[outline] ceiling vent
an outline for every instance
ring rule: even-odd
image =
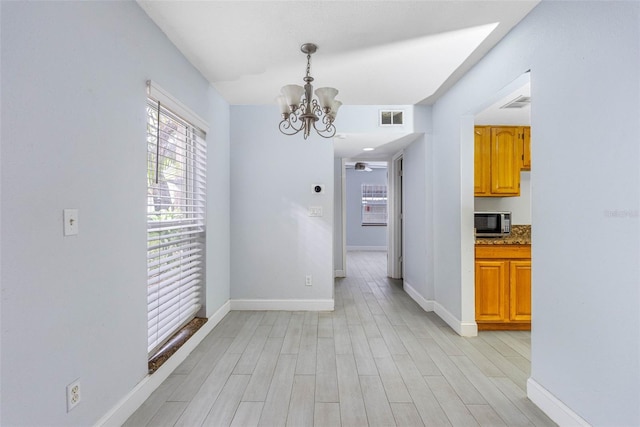
[[[532,99],[528,96],[519,96],[519,97],[500,107],[500,109],[521,108],[523,108],[530,105]]]
[[[381,110],[380,113],[379,122],[380,126],[398,126],[403,125],[403,110]]]

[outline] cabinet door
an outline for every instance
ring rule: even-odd
[[[523,149],[522,158],[522,170],[530,170],[531,168],[530,140],[530,127],[523,127],[523,138],[522,145]]]
[[[507,291],[506,287],[509,278],[508,261],[483,261],[476,261],[475,268],[475,297],[476,321],[481,322],[483,321],[488,322],[505,321],[507,318],[506,314],[507,310]]]
[[[482,196],[490,193],[490,141],[491,133],[489,127],[478,126],[474,128],[474,192],[475,196]]]
[[[531,261],[527,260],[515,260],[510,262],[509,295],[509,320],[517,322],[531,322]]]
[[[493,127],[491,130],[491,194],[502,196],[518,196],[520,192],[520,165],[521,161],[518,134],[518,127]]]

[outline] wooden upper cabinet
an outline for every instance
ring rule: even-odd
[[[520,170],[530,170],[530,127],[516,126],[475,126],[474,131],[475,148],[474,153],[474,195],[478,197],[504,197],[520,195]]]
[[[474,192],[476,196],[481,195],[485,195],[490,193],[490,149],[491,137],[490,128],[488,127],[477,126],[474,130],[475,145],[474,146]]]
[[[522,169],[528,171],[531,169],[530,136],[530,130],[531,128],[527,126],[523,128],[523,138],[522,145],[523,149],[522,156]]]
[[[491,193],[495,195],[508,196],[516,196],[520,194],[520,154],[519,127],[491,127]]]

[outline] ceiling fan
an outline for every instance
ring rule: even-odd
[[[363,162],[357,162],[356,164],[355,162],[354,169],[357,171],[362,171],[371,172],[372,170],[368,165],[367,163]]]

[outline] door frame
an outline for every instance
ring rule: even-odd
[[[473,233],[473,224],[475,199],[474,192],[474,168],[473,155],[465,155],[465,153],[473,153],[475,116],[494,103],[530,81],[530,69],[522,74],[468,113],[459,118],[460,122],[461,165],[462,175],[460,193],[461,191],[461,221],[460,225],[461,275],[460,301],[461,313],[459,334],[465,336],[477,336],[477,325],[475,319],[475,239]]]
[[[397,162],[402,159],[403,151],[401,151],[394,155],[391,160],[375,160],[377,161],[387,161],[387,207],[388,211],[387,230],[387,276],[394,278],[402,278],[402,264],[398,262],[392,263],[388,260],[397,259],[397,254],[404,254],[403,237],[403,231],[398,222],[397,216],[394,212],[402,212],[404,205],[403,197],[399,198],[395,196],[396,192],[401,190],[401,180],[397,179]],[[346,163],[356,161],[349,158],[341,158],[340,181],[341,192],[340,197],[341,201],[340,214],[342,219],[341,230],[341,247],[342,269],[334,269],[334,277],[339,278],[347,277],[348,273],[347,258],[347,225],[346,214],[347,210],[346,203]],[[395,205],[402,202],[402,205],[397,206]],[[397,186],[400,186],[397,191]]]
[[[388,233],[387,244],[387,275],[392,278],[397,279],[403,278],[404,231],[402,214],[404,211],[404,201],[401,175],[403,158],[403,151],[394,155],[388,163],[388,225],[387,229]]]

